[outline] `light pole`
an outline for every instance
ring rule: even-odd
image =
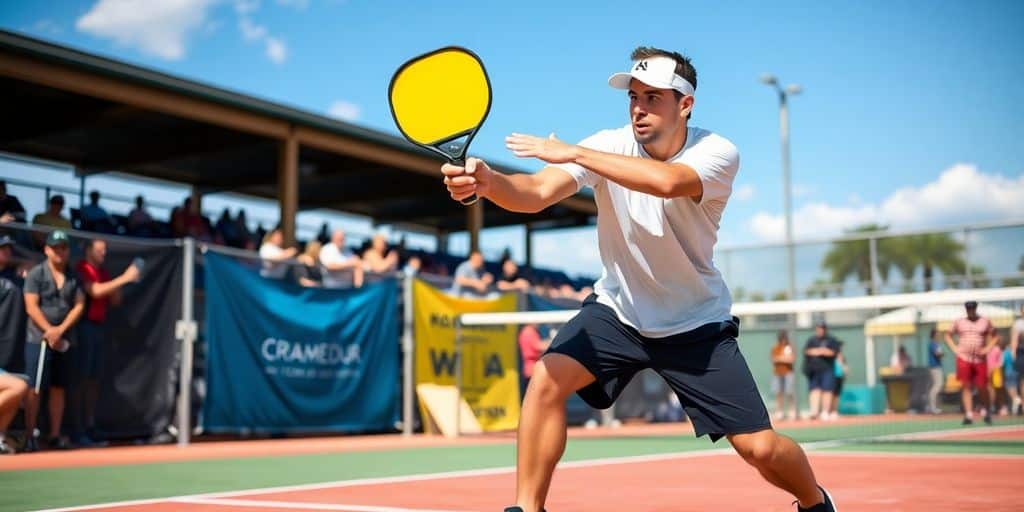
[[[787,255],[788,300],[796,300],[795,269],[792,218],[789,134],[789,120],[787,99],[789,95],[796,95],[803,91],[799,84],[790,84],[784,88],[780,86],[779,82],[774,75],[765,73],[760,78],[761,82],[774,88],[778,93],[780,109],[780,131],[783,179],[785,222],[785,240]]]

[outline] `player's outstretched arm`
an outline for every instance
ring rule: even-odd
[[[445,177],[445,183],[452,198],[456,200],[460,200],[474,194],[487,199],[509,211],[528,213],[538,212],[576,192],[578,187],[574,178],[564,170],[553,167],[546,167],[534,174],[504,174],[490,168],[483,160],[468,157],[465,168],[445,163],[441,170]]]

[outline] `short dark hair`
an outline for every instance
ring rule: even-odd
[[[696,89],[698,85],[697,78],[697,73],[691,62],[691,59],[679,53],[665,50],[653,47],[641,46],[633,50],[630,59],[634,61],[659,56],[671,58],[676,61],[675,73],[685,79]],[[676,91],[677,99],[681,98],[682,94]]]
[[[59,195],[54,195],[50,197],[48,203],[51,204],[59,203],[63,205],[65,202],[63,195],[57,194]]]

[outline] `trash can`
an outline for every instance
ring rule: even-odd
[[[900,374],[881,377],[886,390],[888,409],[895,412],[907,412],[910,406],[910,397],[912,381],[912,376]]]

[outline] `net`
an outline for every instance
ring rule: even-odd
[[[741,318],[740,346],[777,429],[800,441],[829,449],[851,449],[872,444],[874,449],[1007,454],[1024,455],[1024,416],[1019,416],[1019,382],[1009,358],[1000,358],[999,368],[989,372],[987,388],[974,393],[973,425],[964,426],[960,383],[956,378],[956,358],[940,337],[936,338],[942,353],[938,361],[929,361],[932,330],[947,331],[952,321],[964,315],[964,301],[977,300],[981,315],[990,319],[996,328],[1001,348],[1008,344],[1011,326],[1024,303],[1024,286],[993,289],[959,289],[930,292],[863,297],[734,304],[733,313]],[[685,414],[673,393],[658,375],[648,370],[637,375],[620,397],[612,413],[616,424],[686,423]],[[841,383],[835,404],[823,415],[820,400],[816,412],[809,399],[807,366],[803,353],[806,341],[814,335],[816,324],[826,322],[828,333],[841,344]],[[554,331],[578,312],[572,310],[537,312],[465,314],[458,319],[462,327],[535,325]],[[789,382],[797,399],[795,416],[788,402],[779,406],[776,380],[786,380],[776,375],[771,353],[779,332],[786,331],[796,356]],[[990,400],[992,424],[985,423],[979,393]],[[591,410],[577,416],[570,415],[570,425],[598,418]],[[902,347],[905,358],[894,357]]]

